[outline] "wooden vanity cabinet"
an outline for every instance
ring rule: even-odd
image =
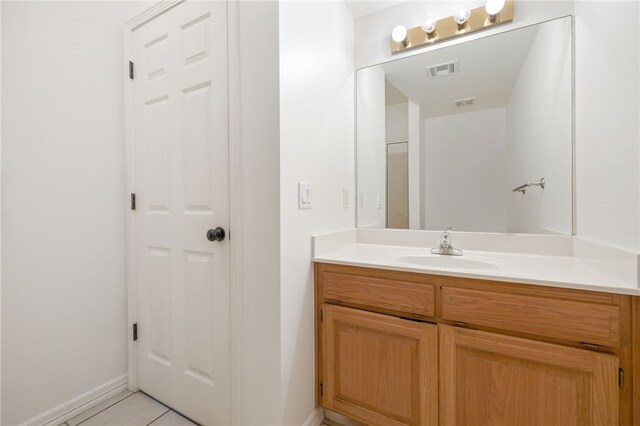
[[[513,426],[522,425],[640,425],[640,326],[640,298],[616,294],[432,275],[328,264],[316,264],[315,268],[318,405],[369,425]]]
[[[476,426],[543,425],[617,425],[619,421],[618,357],[614,355],[456,327],[440,325],[440,417],[442,425]]]
[[[621,310],[619,298],[605,293],[592,296],[587,300],[576,298],[566,299],[572,296],[572,292],[565,290],[544,296],[532,294],[516,294],[492,290],[482,290],[442,286],[441,291],[441,305],[440,316],[443,320],[466,323],[511,332],[570,341],[575,341],[607,347],[619,347],[621,342]],[[563,297],[564,299],[548,297]]]
[[[322,308],[322,334],[323,338],[322,355],[324,371],[322,399],[324,407],[361,420],[368,424],[396,426],[406,425],[437,426],[438,360],[437,325],[407,320],[390,316],[324,304]]]

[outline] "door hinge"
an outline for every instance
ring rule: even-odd
[[[323,312],[324,311],[320,310],[320,322],[323,322]]]
[[[139,324],[135,323],[133,325],[133,341],[137,341],[138,337],[138,325]]]
[[[131,193],[130,196],[130,209],[132,210],[136,210],[136,195],[135,193]]]
[[[320,383],[319,388],[320,386],[320,394],[322,397],[323,393],[323,383]]]
[[[622,388],[624,387],[624,372],[620,367],[618,376],[619,382],[619,387]]]
[[[129,77],[130,79],[134,79],[134,63],[131,61],[129,61]]]

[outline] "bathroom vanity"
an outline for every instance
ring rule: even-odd
[[[471,37],[455,45],[433,48],[357,70],[356,101],[357,229],[314,238],[317,393],[317,405],[368,425],[640,425],[640,295],[638,254],[582,239],[576,228],[575,177],[573,17],[565,17],[477,39]],[[408,49],[428,43],[428,25],[411,30],[414,40],[393,37],[392,49]],[[452,226],[455,244],[441,231]]]
[[[579,280],[588,288],[586,279],[574,279],[573,283],[546,283],[539,277],[528,284],[522,274],[510,280],[499,269],[489,272],[474,264],[465,271],[449,264],[445,267],[404,268],[380,255],[380,247],[357,243],[323,254],[315,254],[317,405],[370,425],[615,425],[638,424],[640,392],[636,377],[640,369],[640,297],[636,287],[593,287],[597,292],[579,288]],[[565,257],[559,256],[552,276],[561,277]],[[406,254],[407,248],[387,245],[386,250]],[[365,263],[376,249],[378,253],[377,262]],[[438,259],[425,254],[424,259]],[[578,267],[572,265],[574,277]],[[493,274],[495,279],[482,279]]]

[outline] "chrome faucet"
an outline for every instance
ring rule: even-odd
[[[439,247],[431,249],[431,254],[448,255],[461,256],[463,255],[463,251],[459,249],[453,248],[450,232],[452,229],[452,227],[448,227],[443,233],[441,237]]]

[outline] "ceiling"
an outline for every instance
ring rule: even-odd
[[[416,103],[420,104],[424,117],[433,117],[505,106],[521,68],[527,56],[538,27],[531,26],[493,36],[482,38],[390,62],[380,65],[385,72],[387,81]],[[426,67],[458,60],[458,71],[452,75],[436,78],[429,78]],[[456,107],[454,100],[476,97],[473,106]]]

